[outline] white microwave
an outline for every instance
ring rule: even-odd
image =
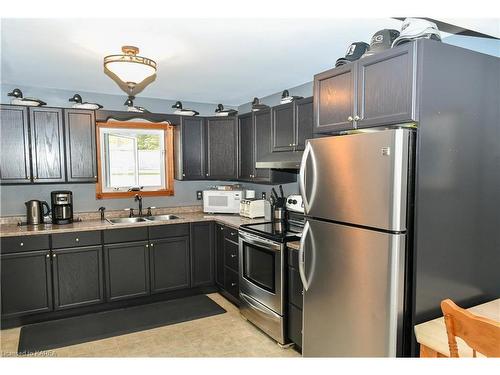
[[[225,191],[221,190],[203,190],[203,212],[208,213],[236,213],[236,214],[240,212],[240,202],[244,193],[240,190],[229,190]]]

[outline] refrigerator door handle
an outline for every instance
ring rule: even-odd
[[[316,160],[314,154],[313,149],[309,141],[306,145],[302,158],[301,163],[299,174],[299,187],[303,200],[305,212],[307,214],[313,201],[316,194],[317,176],[317,167]],[[310,154],[311,157],[313,173],[311,192],[311,196],[308,200],[306,189],[306,180],[305,182],[306,174],[306,164]]]
[[[299,254],[298,252],[299,268],[299,273],[303,286],[304,290],[307,291],[309,287],[305,273],[304,260],[305,241],[310,229],[310,225],[308,221],[306,221],[300,241]]]

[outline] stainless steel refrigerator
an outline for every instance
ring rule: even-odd
[[[414,130],[400,128],[377,131],[370,131],[308,140],[303,156],[300,174],[300,185],[307,221],[303,232],[299,254],[299,269],[304,288],[303,331],[303,356],[308,357],[396,356],[400,352],[404,309],[407,243],[408,196],[411,190],[412,160]]]

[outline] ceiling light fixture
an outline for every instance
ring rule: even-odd
[[[156,77],[157,65],[155,61],[145,57],[139,56],[139,48],[132,46],[123,46],[122,49],[123,54],[115,55],[111,55],[104,57],[104,71],[109,76],[126,92],[130,95],[143,90],[145,86],[153,81]]]

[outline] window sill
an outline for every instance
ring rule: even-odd
[[[138,194],[143,197],[162,196],[174,196],[174,189],[171,190],[167,190],[145,191],[138,191],[116,192],[110,192],[96,193],[96,199],[105,199],[126,198],[132,198]]]

